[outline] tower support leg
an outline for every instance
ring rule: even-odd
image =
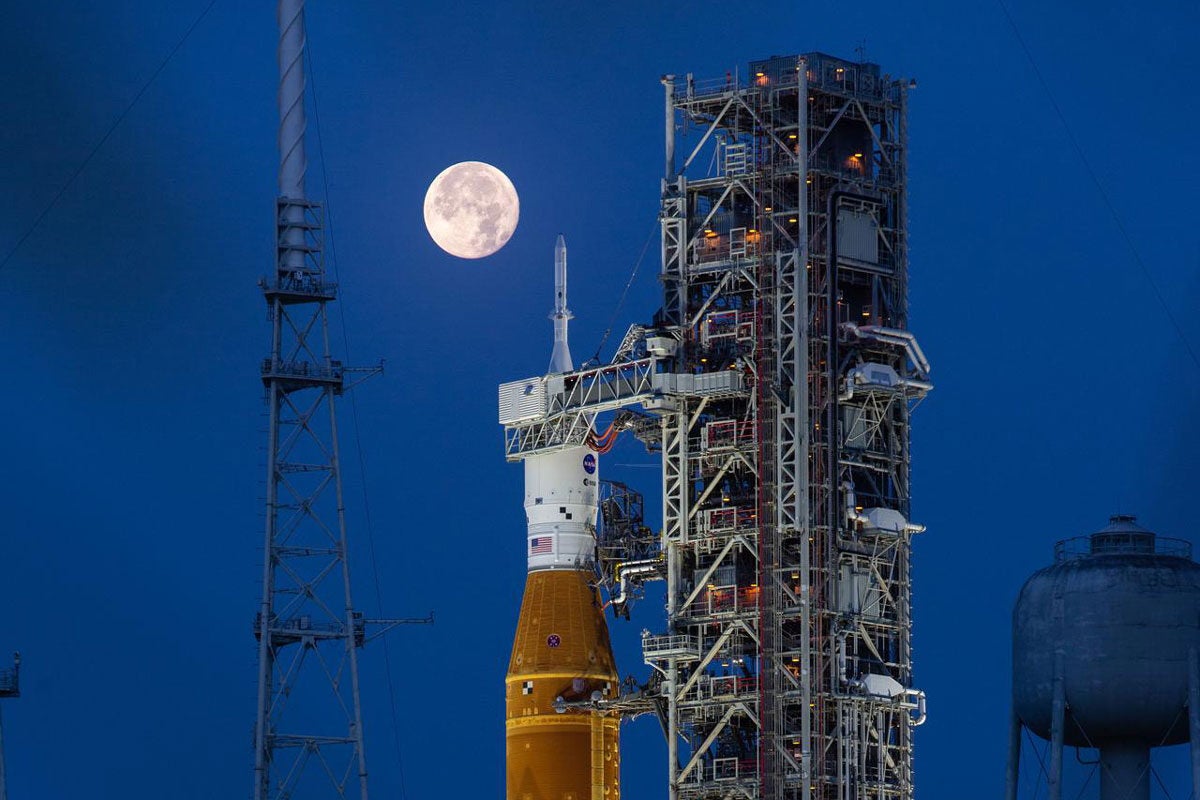
[[[1009,737],[1008,760],[1006,772],[1005,800],[1017,800],[1020,755],[1021,749],[1022,722],[1014,707],[1011,712]]]
[[[1200,797],[1200,655],[1194,646],[1189,652],[1189,697],[1188,701],[1189,715],[1190,743],[1193,797]]]
[[[1100,749],[1100,800],[1150,800],[1150,749],[1146,743],[1138,740],[1124,740],[1120,741],[1106,742]]]
[[[1053,692],[1051,726],[1051,744],[1049,778],[1049,800],[1062,800],[1062,777],[1064,730],[1065,726],[1065,695],[1063,653],[1057,652],[1055,662],[1055,671],[1053,683]]]

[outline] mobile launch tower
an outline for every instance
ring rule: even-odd
[[[909,412],[930,389],[928,364],[907,324],[906,105],[909,82],[884,75],[877,65],[812,53],[751,62],[748,73],[705,82],[665,75],[665,165],[661,205],[663,305],[650,324],[632,326],[611,364],[500,386],[500,414],[510,461],[604,441],[592,428],[598,413],[617,412],[613,426],[631,430],[662,457],[663,526],[656,556],[626,552],[601,535],[595,565],[618,611],[644,580],[666,579],[667,630],[643,636],[643,656],[654,672],[642,699],[658,712],[666,732],[670,800],[742,797],[770,800],[906,800],[913,795],[912,728],[925,720],[925,697],[913,684],[911,645],[910,544],[922,527],[910,521]],[[612,709],[644,710],[635,698],[596,701],[590,714]]]

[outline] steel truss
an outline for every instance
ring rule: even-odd
[[[911,726],[923,719],[923,697],[911,687],[909,560],[909,473],[908,418],[912,404],[930,388],[918,347],[907,333],[905,211],[905,85],[880,75],[877,67],[814,54],[753,64],[749,83],[666,79],[667,167],[662,206],[664,302],[657,331],[679,339],[671,370],[682,373],[740,372],[753,390],[737,397],[679,397],[661,414],[668,632],[644,640],[646,661],[660,673],[667,704],[668,766],[672,798],[911,798]],[[674,149],[677,131],[691,148],[677,167]]]
[[[275,277],[261,282],[272,323],[272,353],[261,366],[269,413],[265,549],[262,605],[254,624],[260,651],[259,704],[256,731],[255,800],[312,795],[314,786],[325,786],[316,796],[367,797],[356,652],[367,638],[365,618],[354,609],[351,594],[334,399],[343,392],[352,372],[330,356],[327,304],[336,297],[336,286],[325,280],[320,207],[314,203],[281,198],[277,208],[278,245]]]

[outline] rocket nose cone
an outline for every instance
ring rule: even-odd
[[[557,237],[555,246],[556,250],[560,250],[565,249],[565,237],[560,233]]]

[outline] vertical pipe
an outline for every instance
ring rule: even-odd
[[[665,141],[664,189],[673,180],[675,173],[675,141],[674,96],[674,75],[668,74],[663,76],[661,80],[665,91]]]
[[[1123,740],[1105,743],[1100,749],[1100,800],[1150,800],[1150,749],[1147,743],[1137,740]]]
[[[799,411],[798,422],[799,440],[796,444],[798,464],[796,471],[798,487],[796,516],[802,527],[803,540],[807,541],[812,535],[809,485],[810,481],[811,426],[808,422],[810,387],[807,377],[809,357],[809,275],[807,267],[810,258],[808,234],[809,192],[807,183],[809,104],[806,60],[799,59],[797,116],[798,164],[798,248],[796,265],[794,330],[801,339],[795,345],[796,407]],[[801,689],[803,714],[801,720],[802,759],[801,800],[811,800],[813,794],[812,767],[812,654],[810,649],[812,624],[812,568],[810,547],[803,546],[799,557],[803,588],[800,606],[801,627],[804,632],[801,660],[803,676]],[[771,229],[768,223],[763,225],[764,230]]]
[[[1005,800],[1017,800],[1019,776],[1019,769],[1021,746],[1022,722],[1015,708],[1015,703],[1011,711],[1008,753],[1008,760],[1006,772],[1005,795]]]
[[[278,143],[280,159],[278,178],[278,191],[281,198],[298,201],[305,200],[305,181],[306,163],[305,140],[306,120],[304,102],[305,83],[304,66],[305,33],[304,22],[304,0],[279,0],[277,10],[279,31],[278,62],[280,78],[277,102],[279,117]],[[294,225],[283,228],[286,244],[296,246],[285,251],[285,264],[279,266],[298,271],[305,267],[304,254],[298,247],[303,244],[304,233],[300,227]],[[303,223],[303,207],[288,207],[285,212],[287,223]]]
[[[1053,682],[1053,692],[1051,726],[1051,745],[1049,779],[1049,800],[1062,800],[1062,774],[1065,716],[1064,653],[1060,650],[1055,655],[1055,668]]]
[[[1200,655],[1195,647],[1191,647],[1189,654],[1189,697],[1188,701],[1189,715],[1190,744],[1193,797],[1200,797]]]

